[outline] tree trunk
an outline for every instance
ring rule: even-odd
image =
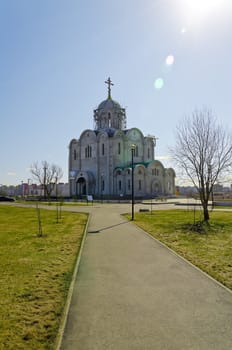
[[[209,217],[208,204],[207,203],[203,203],[203,209],[204,221],[207,222],[209,221]]]

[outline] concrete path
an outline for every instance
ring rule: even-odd
[[[125,220],[118,214],[123,211],[128,211],[129,207],[121,205],[113,205],[109,206],[99,205],[86,209],[92,212],[89,228],[74,289],[61,349],[66,350],[169,350],[188,350],[227,350],[232,349],[232,293],[170,251],[132,223]]]

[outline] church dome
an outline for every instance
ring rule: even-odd
[[[98,106],[98,110],[102,110],[105,109],[103,110],[116,109],[121,109],[121,108],[120,104],[116,101],[110,98],[107,99],[101,102]]]
[[[119,129],[121,130],[126,128],[126,117],[125,108],[122,108],[118,102],[112,99],[111,94],[111,87],[113,84],[109,77],[105,82],[108,86],[108,98],[100,103],[97,108],[97,109],[94,110],[94,116],[95,128],[96,130],[109,129]]]

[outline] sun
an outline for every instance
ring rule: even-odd
[[[222,0],[185,0],[186,5],[188,8],[190,12],[191,10],[193,14],[203,15],[207,15],[211,13],[220,9],[223,4],[224,1]]]
[[[220,13],[225,12],[230,9],[231,9],[232,0],[177,0],[179,5],[179,9],[180,9],[185,19],[189,21],[190,22],[197,22],[200,20],[208,19]]]

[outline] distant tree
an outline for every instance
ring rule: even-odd
[[[216,118],[210,110],[206,109],[197,110],[183,120],[176,129],[176,145],[171,151],[172,155],[177,166],[181,168],[191,181],[197,190],[200,198],[203,209],[204,221],[208,222],[209,218],[208,203],[213,190],[213,186],[220,177],[224,176],[227,171],[232,167],[232,138],[231,133],[227,132],[222,126],[218,125]]]
[[[43,186],[44,192],[44,197],[49,199],[54,188],[63,175],[62,169],[58,166],[54,164],[50,164],[46,161],[43,161],[40,166],[37,161],[31,165],[30,170],[31,173],[33,177],[39,184]]]

